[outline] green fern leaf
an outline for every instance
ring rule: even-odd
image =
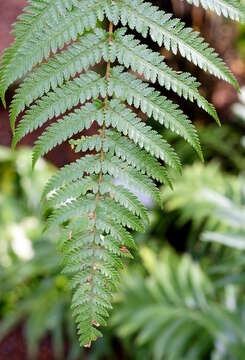
[[[149,223],[149,220],[147,212],[143,204],[139,201],[137,197],[126,188],[120,185],[116,185],[110,176],[104,176],[103,181],[101,185],[101,195],[109,194],[111,198],[115,199],[116,202],[120,204],[125,208],[129,210],[133,214],[139,216],[143,220],[145,224]],[[69,184],[53,193],[48,200],[48,207],[54,207],[76,199],[85,194],[90,190],[94,193],[97,193],[98,189],[98,177],[85,177]]]
[[[106,85],[104,79],[94,72],[87,72],[86,75],[82,75],[78,78],[71,80],[59,88],[45,96],[29,109],[23,117],[14,134],[12,145],[14,148],[19,140],[26,135],[41,126],[46,122],[56,116],[57,117],[76,106],[80,103],[81,104],[92,97],[96,97],[100,94],[103,96],[106,92]]]
[[[131,74],[122,72],[123,68],[119,67],[113,69],[109,82],[109,94],[120,98],[127,101],[129,105],[133,105],[137,108],[139,108],[150,117],[153,116],[153,118],[161,124],[164,124],[166,128],[170,128],[171,131],[175,132],[179,135],[184,137],[193,147],[197,152],[202,160],[203,157],[197,133],[190,121],[176,105],[164,97],[160,96],[160,93],[156,91],[141,80],[137,79]]]
[[[88,155],[66,166],[65,166],[60,170],[52,177],[50,179],[47,183],[43,191],[42,198],[43,199],[51,192],[65,185],[70,183],[75,180],[81,178],[87,170],[91,175],[93,173],[98,174],[100,168],[99,155],[95,156],[91,155]]]
[[[205,10],[209,9],[216,12],[219,15],[223,15],[223,16],[231,18],[233,20],[244,22],[245,18],[245,9],[241,1],[237,0],[185,0],[190,4],[192,4],[196,6],[201,5]]]
[[[130,275],[125,276],[120,295],[118,308],[113,319],[113,325],[117,327],[118,333],[130,342],[136,338],[136,346],[141,346],[148,350],[147,357],[157,360],[168,358],[178,359],[182,357],[186,359],[200,359],[209,355],[221,335],[228,349],[232,349],[231,343],[235,340],[243,349],[243,331],[239,321],[230,310],[216,303],[214,289],[210,281],[199,266],[192,261],[189,256],[185,255],[179,258],[173,252],[166,249],[157,257],[147,248],[142,248],[141,253],[147,272],[146,279],[143,273],[135,272]],[[232,332],[235,337],[230,338]]]
[[[121,244],[130,248],[134,250],[135,246],[133,238],[129,232],[122,226],[118,223],[107,217],[101,216],[98,220],[97,224],[97,228],[102,231],[106,233],[110,233],[112,237],[113,237],[121,242]]]
[[[123,65],[127,68],[131,67],[133,71],[135,71],[142,75],[148,80],[154,83],[158,81],[160,85],[166,87],[167,90],[172,90],[181,96],[192,101],[197,101],[197,105],[208,113],[219,123],[218,117],[214,108],[211,104],[200,95],[197,89],[199,85],[194,77],[187,73],[183,73],[179,74],[167,66],[163,61],[164,58],[158,53],[152,51],[144,45],[140,45],[139,41],[135,39],[132,35],[125,36],[125,29],[121,29],[116,32],[114,45],[116,48],[115,50],[119,63]]]
[[[83,107],[79,110],[77,110],[71,114],[66,116],[62,119],[48,127],[42,134],[36,142],[33,152],[33,167],[39,157],[44,155],[56,146],[62,143],[77,133],[90,128],[95,120],[100,126],[103,124],[104,118],[103,110],[98,108],[96,105],[89,103]]]
[[[89,176],[76,180],[78,181],[74,182],[70,183],[65,186],[60,188],[57,190],[48,198],[47,207],[55,207],[72,201],[80,197],[81,195],[85,195],[88,191],[92,191],[93,193],[97,193],[98,189],[98,179],[97,177],[93,178]]]
[[[62,86],[63,83],[83,70],[88,70],[89,66],[99,63],[102,57],[107,60],[108,42],[106,32],[99,29],[93,33],[89,33],[77,42],[70,46],[70,48],[51,58],[49,62],[44,63],[28,76],[25,79],[18,89],[11,104],[10,111],[10,118],[12,130],[14,128],[15,120],[20,113],[35,100],[43,96],[43,95],[51,90],[55,91],[58,86]]]
[[[144,230],[144,226],[142,222],[134,215],[128,210],[114,201],[113,200],[105,199],[106,200],[102,201],[100,206],[101,210],[101,211],[105,211],[110,217],[112,220],[119,221],[122,225],[137,231],[143,232]]]
[[[101,185],[101,193],[104,194],[109,193],[111,197],[115,199],[116,203],[117,202],[126,208],[134,214],[140,217],[146,224],[149,223],[149,218],[146,210],[143,204],[139,201],[137,197],[126,188],[120,185],[116,185],[112,182],[110,177],[105,177]]]
[[[101,150],[102,146],[102,139],[101,134],[95,134],[97,135],[87,136],[81,136],[81,138],[75,140],[73,139],[72,139],[68,142],[71,144],[72,150],[73,148],[76,153],[82,152],[80,151],[85,152],[95,150],[98,152]],[[110,146],[106,146],[105,152],[107,152],[109,147],[111,147],[111,144],[108,145]],[[105,147],[105,142],[104,145]]]
[[[50,55],[50,52],[55,53],[66,45],[75,40],[86,30],[94,29],[98,18],[101,22],[104,17],[103,3],[105,4],[108,0],[87,0],[87,1],[78,2],[78,6],[73,8],[63,16],[59,16],[55,18],[49,17],[51,19],[41,31],[41,33],[37,27],[31,37],[31,32],[24,33],[23,38],[17,39],[10,49],[6,51],[3,60],[3,66],[0,73],[0,84],[1,82],[0,93],[3,100],[7,88],[12,83],[28,73],[32,68],[38,64],[45,58],[47,59]],[[45,11],[45,17],[48,17],[47,13]],[[50,8],[49,5],[45,10]]]
[[[159,182],[167,185],[172,189],[172,184],[167,171],[158,161],[143,149],[141,149],[133,143],[126,137],[122,136],[115,131],[111,129],[106,131],[106,138],[104,142],[104,151],[105,153],[109,151],[114,153],[118,157],[127,162],[127,163],[143,173],[146,174]],[[81,137],[81,139],[75,140],[70,140],[71,146],[75,148],[75,152],[85,152],[89,150],[91,151],[95,149],[97,151],[101,150],[102,143],[100,135],[95,135],[93,136]]]
[[[147,126],[140,120],[136,116],[131,110],[127,108],[118,101],[116,100],[112,100],[109,105],[107,109],[106,116],[105,120],[106,126],[111,126],[126,135],[142,148],[143,148],[153,156],[160,159],[165,161],[169,165],[181,171],[181,167],[180,162],[177,156],[173,150],[165,140],[148,126]]]
[[[122,137],[117,133],[110,130],[108,133],[109,143],[110,145],[112,142],[112,148],[109,149],[114,148],[114,152],[116,156],[120,158],[124,161],[138,170],[158,181],[161,183],[165,184],[172,188],[172,184],[167,171],[158,161],[143,149],[140,149],[127,139],[127,137]],[[108,139],[106,140],[105,145],[106,147]]]
[[[138,172],[133,168],[129,166],[126,166],[126,164],[115,157],[110,158],[106,157],[103,163],[103,173],[109,174],[115,178],[122,180],[127,186],[131,186],[135,189],[140,189],[144,193],[148,194],[150,196],[161,206],[161,203],[159,191],[155,185],[147,176],[142,174]]]
[[[143,0],[120,0],[118,4],[121,14],[120,18],[123,25],[127,24],[131,29],[135,29],[145,37],[149,31],[151,38],[158,43],[160,47],[163,43],[167,50],[171,50],[175,55],[179,49],[181,55],[200,67],[202,69],[209,72],[217,77],[226,81],[233,85],[236,89],[240,88],[236,80],[224,63],[215,52],[199,35],[199,33],[195,32],[190,28],[186,28],[184,24],[178,19],[171,19],[171,15],[158,10],[157,8],[148,3]]]
[[[47,224],[47,229],[49,229],[54,226],[62,223],[66,221],[70,218],[79,216],[81,214],[86,213],[93,212],[95,208],[95,204],[94,197],[90,197],[92,198],[85,198],[74,201],[72,201],[69,203],[65,204],[57,209],[55,211],[49,218]]]

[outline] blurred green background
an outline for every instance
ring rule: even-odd
[[[77,360],[81,359],[184,360],[245,360],[245,136],[245,87],[237,98],[228,86],[200,72],[197,76],[205,79],[202,93],[217,106],[223,125],[220,129],[202,113],[186,104],[186,110],[197,126],[205,156],[205,164],[200,163],[190,147],[178,138],[164,131],[164,135],[173,144],[181,156],[184,167],[182,177],[175,174],[174,191],[165,187],[161,188],[163,210],[148,203],[151,221],[147,233],[135,235],[139,251],[135,259],[127,263],[122,274],[121,287],[115,296],[112,315],[103,337],[97,341],[91,350],[81,350],[77,342],[74,323],[70,311],[71,294],[67,279],[62,273],[56,248],[57,234],[43,236],[43,230],[45,219],[40,202],[41,191],[48,178],[56,169],[46,161],[39,161],[34,173],[31,169],[31,150],[24,147],[13,153],[6,147],[0,147],[0,352],[0,360],[51,359]],[[241,84],[245,84],[245,27],[232,24],[190,6],[181,6],[179,1],[170,1],[166,4],[189,24],[200,30],[211,44],[216,47],[235,72]],[[193,71],[187,63],[166,54],[169,63],[178,69]],[[220,29],[212,38],[211,30],[217,22]]]

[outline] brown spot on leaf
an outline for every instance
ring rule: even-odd
[[[100,325],[96,320],[92,320],[92,325],[93,325],[97,327],[101,326]]]
[[[89,220],[91,220],[95,217],[94,216],[93,212],[89,212],[88,216]]]
[[[120,249],[122,252],[128,255],[130,255],[130,253],[126,247],[125,246],[121,246]]]
[[[91,340],[89,340],[89,342],[85,345],[83,346],[86,348],[90,348],[91,346]]]

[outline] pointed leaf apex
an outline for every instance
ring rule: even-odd
[[[2,92],[1,96],[1,100],[5,110],[6,110],[7,105],[6,107],[5,93],[4,95]]]

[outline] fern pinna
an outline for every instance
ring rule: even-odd
[[[145,207],[130,189],[136,188],[152,197],[155,201],[160,203],[159,191],[155,182],[171,185],[167,168],[181,169],[180,160],[172,147],[155,131],[140,118],[138,114],[143,113],[183,137],[202,158],[202,153],[195,127],[178,106],[155,90],[149,83],[158,84],[193,102],[219,122],[215,109],[198,91],[199,83],[188,73],[178,73],[168,66],[160,53],[153,51],[129,32],[140,33],[144,38],[148,36],[155,42],[176,54],[177,52],[194,64],[238,88],[236,80],[216,53],[198,34],[178,20],[144,0],[28,0],[29,5],[14,25],[15,42],[4,52],[0,73],[0,94],[5,105],[5,91],[14,81],[21,80],[10,107],[10,118],[13,131],[13,147],[27,134],[44,125],[48,120],[57,119],[44,129],[34,146],[33,165],[42,156],[59,144],[69,139],[75,152],[92,152],[59,170],[50,180],[44,190],[43,196],[54,209],[48,221],[48,229],[59,225],[63,228],[59,243],[64,265],[64,271],[71,276],[71,284],[74,290],[72,309],[77,322],[81,345],[88,346],[101,334],[99,327],[104,325],[111,305],[112,295],[119,281],[119,271],[122,266],[121,257],[131,257],[131,252],[135,247],[130,230],[143,231],[148,219]],[[237,20],[243,20],[244,10],[238,0],[200,0],[200,5]],[[73,136],[90,127],[95,121],[100,128],[95,135],[72,140]],[[105,73],[96,70],[103,60],[105,64]],[[199,4],[198,0],[187,0],[195,5]],[[16,119],[21,116],[21,120],[15,128]],[[121,179],[122,186],[114,179]]]

